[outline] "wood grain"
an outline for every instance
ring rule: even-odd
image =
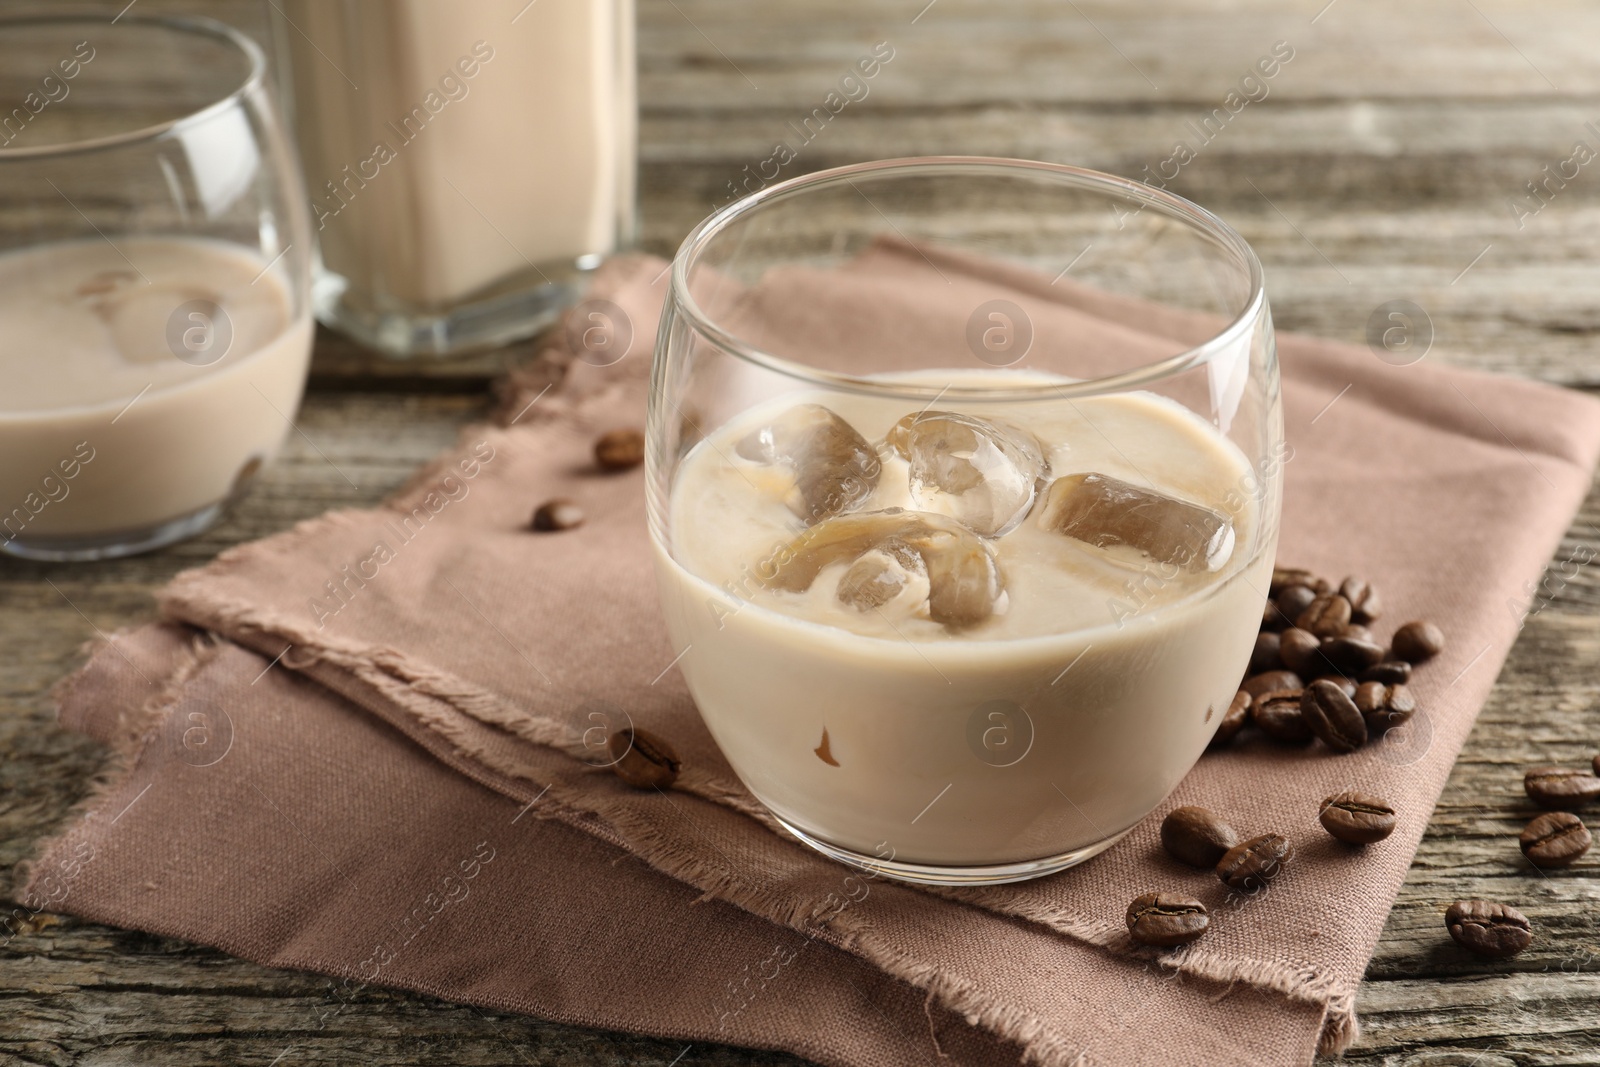
[[[1065,161],[1140,177],[1280,39],[1296,56],[1169,186],[1228,217],[1261,253],[1279,326],[1360,343],[1372,308],[1395,297],[1416,300],[1433,318],[1435,358],[1600,391],[1600,162],[1587,167],[1522,224],[1509,202],[1583,140],[1600,150],[1600,67],[1593,62],[1600,10],[1569,0],[1527,5],[1454,0],[1297,2],[1165,0],[1156,3],[942,0],[816,0],[752,9],[741,0],[640,0],[642,246],[667,255],[752,163],[764,158],[878,40],[896,49],[869,92],[805,145],[785,175],[867,158],[936,153],[1011,155]],[[1520,792],[1520,768],[1535,762],[1585,763],[1600,744],[1600,565],[1588,564],[1528,621],[1440,801],[1358,995],[1364,1035],[1347,1060],[1392,1066],[1600,1064],[1600,858],[1540,875],[1521,860],[1513,836],[1531,812]],[[259,967],[181,942],[44,915],[0,927],[0,1062],[67,1064],[156,1063],[673,1064],[683,1044],[561,1026],[375,989],[343,1004],[319,977]],[[178,570],[332,507],[372,505],[489,408],[486,379],[532,354],[531,344],[452,364],[390,364],[322,334],[310,394],[284,456],[226,522],[196,540],[144,558],[70,567],[0,562],[0,866],[9,869],[64,819],[103,760],[98,746],[55,728],[45,690],[74,666],[83,640],[151,617],[150,594]],[[1473,894],[1517,902],[1536,922],[1534,948],[1509,964],[1469,961],[1443,934],[1444,905]],[[139,13],[201,11],[261,33],[264,7],[249,0],[139,0]],[[1556,556],[1600,550],[1600,487],[1596,487]],[[682,1064],[795,1064],[793,1057],[695,1045]],[[111,18],[126,0],[97,4]]]

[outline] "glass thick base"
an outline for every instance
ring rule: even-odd
[[[118,558],[155,550],[197,535],[212,526],[222,515],[230,502],[225,500],[212,504],[180,517],[147,527],[71,537],[33,538],[22,536],[9,540],[0,540],[0,553],[24,559],[51,562],[91,561]]]
[[[956,886],[995,885],[1029,880],[1053,874],[1083,862],[1111,847],[1129,832],[1130,828],[1098,842],[1064,853],[1038,859],[1007,864],[972,866],[942,866],[913,864],[864,855],[820,840],[779,817],[778,821],[797,838],[812,849],[834,860],[879,876],[914,884]]]
[[[444,309],[398,306],[392,301],[376,299],[342,276],[323,267],[313,284],[313,310],[318,321],[385,355],[397,359],[438,359],[463,355],[530,337],[557,321],[564,311],[580,299],[601,256],[585,256],[573,263],[545,265],[531,283],[524,277],[503,283],[478,299],[466,300]]]

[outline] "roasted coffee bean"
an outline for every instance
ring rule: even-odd
[[[1380,797],[1353,791],[1346,791],[1324,799],[1318,820],[1334,838],[1350,844],[1363,845],[1382,840],[1390,835],[1396,824],[1396,813],[1388,803]]]
[[[1596,776],[1600,776],[1600,754],[1598,754],[1592,758],[1592,768]]]
[[[1275,597],[1284,589],[1290,586],[1304,586],[1310,588],[1324,581],[1305,568],[1297,568],[1275,567],[1273,573],[1270,584],[1270,595]]]
[[[1366,623],[1378,618],[1382,611],[1381,601],[1375,588],[1363,579],[1352,576],[1344,579],[1339,588],[1339,593],[1351,604],[1353,621],[1357,623]]]
[[[638,788],[666,788],[674,782],[682,766],[672,748],[662,739],[641,729],[630,727],[614,732],[608,740],[608,749],[613,761],[613,770],[625,783]]]
[[[1354,698],[1357,688],[1357,683],[1347,677],[1339,675],[1326,675],[1314,680],[1318,681],[1326,681],[1337,686],[1349,696]]]
[[[1280,636],[1276,633],[1264,632],[1257,637],[1248,668],[1249,674],[1254,675],[1277,669],[1283,666],[1279,657]]]
[[[1414,664],[1422,662],[1438,654],[1445,647],[1445,637],[1441,630],[1431,622],[1419,620],[1406,623],[1397,630],[1390,641],[1394,657]]]
[[[1316,592],[1304,585],[1293,585],[1284,589],[1276,595],[1273,601],[1279,612],[1286,621],[1284,627],[1293,625],[1295,620],[1314,602],[1317,596]]]
[[[1351,622],[1351,605],[1343,596],[1335,593],[1319,595],[1296,619],[1295,626],[1323,638],[1338,636]]]
[[[1592,843],[1591,834],[1578,816],[1566,811],[1551,811],[1533,819],[1520,834],[1519,841],[1522,852],[1538,867],[1563,867],[1569,865],[1588,851]]]
[[[1234,830],[1208,809],[1196,806],[1183,806],[1175,809],[1164,818],[1160,830],[1162,845],[1170,856],[1188,865],[1203,868],[1214,867],[1223,856],[1238,843],[1238,837]]]
[[[585,518],[583,511],[575,504],[569,500],[557,498],[549,501],[539,506],[533,514],[530,526],[534,531],[549,532],[567,530],[581,525]]]
[[[1540,766],[1528,770],[1524,777],[1524,786],[1528,797],[1541,807],[1549,809],[1568,809],[1585,805],[1600,798],[1600,778],[1579,769],[1572,769],[1555,766]]]
[[[1204,905],[1198,900],[1173,893],[1148,893],[1136,898],[1129,906],[1124,917],[1132,940],[1144,945],[1156,947],[1173,947],[1190,943],[1204,934],[1209,924],[1209,915]]]
[[[1378,733],[1401,724],[1410,719],[1416,709],[1415,699],[1405,685],[1386,685],[1380,682],[1363,682],[1358,687],[1354,696],[1354,703],[1366,722],[1369,733]]]
[[[1364,625],[1353,623],[1344,628],[1339,637],[1352,639],[1380,645],[1369,628]]]
[[[1274,602],[1269,599],[1264,604],[1260,629],[1264,632],[1279,631],[1287,627],[1288,621],[1282,616]]]
[[[643,434],[635,429],[620,429],[607,432],[596,440],[593,451],[597,464],[603,469],[609,471],[623,471],[637,466],[644,461],[645,442]]]
[[[1477,955],[1498,959],[1508,958],[1522,952],[1532,941],[1531,923],[1520,911],[1507,905],[1481,900],[1454,902],[1447,911],[1445,920],[1452,939]]]
[[[1332,665],[1335,670],[1342,674],[1353,676],[1380,662],[1386,652],[1380,645],[1347,634],[1324,641],[1319,651]]]
[[[1365,744],[1368,738],[1366,722],[1353,701],[1339,685],[1323,680],[1313,681],[1303,692],[1301,703],[1302,716],[1308,729],[1333,751],[1343,753],[1351,752]]]
[[[1255,725],[1272,740],[1286,744],[1304,744],[1311,740],[1312,734],[1304,719],[1301,708],[1302,691],[1297,690],[1268,693],[1254,700],[1251,709],[1251,718]]]
[[[1263,694],[1278,691],[1299,691],[1304,684],[1300,676],[1289,670],[1279,670],[1249,677],[1239,687],[1257,701]]]
[[[1304,677],[1312,677],[1333,671],[1332,666],[1321,653],[1321,639],[1305,630],[1295,627],[1284,631],[1280,638],[1279,647],[1279,657],[1288,669]]]
[[[1286,839],[1279,834],[1264,834],[1237,845],[1226,853],[1215,867],[1218,877],[1232,889],[1253,893],[1262,888],[1280,873],[1290,854],[1290,848]]]
[[[1249,721],[1249,710],[1253,701],[1248,693],[1241,689],[1236,694],[1222,718],[1209,746],[1214,748],[1223,746],[1230,742]]]
[[[1402,684],[1409,681],[1412,670],[1411,664],[1403,660],[1385,660],[1366,669],[1357,676],[1360,682],[1380,682],[1386,684]]]

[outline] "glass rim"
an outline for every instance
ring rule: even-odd
[[[74,154],[154,140],[172,132],[205,122],[219,113],[237,105],[242,98],[260,88],[266,76],[266,59],[263,49],[246,34],[218,20],[198,15],[125,15],[107,23],[103,15],[77,11],[28,15],[0,18],[0,34],[15,27],[50,25],[95,24],[104,29],[123,23],[158,28],[184,35],[208,37],[231,45],[244,55],[248,63],[247,75],[235,88],[200,108],[161,122],[99,137],[17,148],[0,148],[0,161]]]
[[[1243,236],[1214,213],[1182,197],[1127,178],[1072,165],[999,157],[971,156],[896,157],[810,172],[764,188],[720,209],[703,220],[685,238],[671,262],[670,303],[696,331],[729,354],[771,371],[832,390],[931,402],[943,398],[992,401],[1017,401],[1100,395],[1130,390],[1203,366],[1229,352],[1240,339],[1250,333],[1266,302],[1264,274],[1258,257]],[[694,300],[688,285],[689,268],[730,224],[772,202],[858,177],[941,172],[953,173],[1049,175],[1078,188],[1119,195],[1158,209],[1208,236],[1238,256],[1249,274],[1250,296],[1222,330],[1181,352],[1124,372],[1097,378],[999,386],[933,385],[830,372],[763,351],[719,326]]]

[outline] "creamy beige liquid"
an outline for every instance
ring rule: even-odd
[[[296,311],[280,272],[251,250],[208,239],[118,237],[115,247],[101,238],[39,246],[0,255],[0,493],[0,538],[24,542],[140,531],[193,513],[225,499],[242,471],[269,460],[288,433],[304,384],[313,333],[308,310]],[[224,355],[205,363],[221,350],[218,324],[173,313],[192,300],[220,305],[232,334]],[[174,355],[173,338],[193,362]]]
[[[803,593],[770,590],[754,579],[759,565],[801,530],[771,469],[740,458],[736,443],[776,409],[752,411],[696,447],[680,466],[671,495],[671,554],[656,548],[666,619],[692,693],[718,744],[751,790],[788,823],[835,846],[921,865],[1002,865],[1056,856],[1108,842],[1155,808],[1199,758],[1236,689],[1257,632],[1274,549],[1249,464],[1239,450],[1182,407],[1152,395],[1135,394],[989,408],[965,404],[951,410],[1006,419],[1033,431],[1048,447],[1052,476],[1097,471],[1226,513],[1237,535],[1229,559],[1215,572],[1190,573],[1129,559],[1040,527],[1041,503],[1013,530],[993,542],[1007,589],[1000,612],[976,626],[954,630],[923,616],[856,610],[834,595],[844,564],[831,566]],[[825,404],[875,442],[918,404],[832,394],[785,398],[777,409],[807,401]],[[880,448],[884,463],[878,486],[860,509],[912,507],[905,460]]]
[[[635,147],[631,3],[601,0],[284,0],[293,83],[294,121],[326,266],[364,291],[430,307],[449,305],[511,276],[548,266],[615,250],[620,219],[631,202]]]

